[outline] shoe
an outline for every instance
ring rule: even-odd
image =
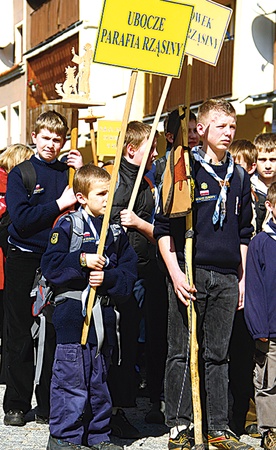
[[[276,450],[276,432],[271,430],[268,430],[263,436],[261,445],[264,449],[269,450]]]
[[[191,445],[188,432],[187,433],[187,429],[183,429],[185,430],[180,431],[175,438],[169,438],[168,447],[169,450],[181,450],[185,449],[189,450],[191,449]]]
[[[212,430],[208,432],[207,436],[208,445],[209,449],[211,448],[229,450],[255,450],[252,446],[246,444],[240,441],[237,437],[232,431],[228,430],[223,431],[219,430],[219,431]]]
[[[164,424],[165,423],[164,408],[164,402],[159,401],[154,403],[153,404],[151,410],[147,413],[145,417],[145,421],[148,423],[160,424]]]
[[[10,425],[13,426],[23,426],[26,424],[25,417],[25,416],[22,410],[11,410],[7,412],[4,417],[4,424],[8,426]]]
[[[128,439],[138,439],[142,436],[140,436],[140,432],[129,422],[123,410],[122,409],[118,409],[115,415],[112,415],[111,418],[110,422],[111,434],[118,437]]]
[[[89,450],[89,447],[84,446],[68,442],[61,439],[55,438],[54,437],[50,435],[49,438],[46,450],[58,450],[62,449],[79,450]]]
[[[261,435],[258,429],[257,423],[253,423],[245,427],[245,433],[254,438],[261,438]]]
[[[35,414],[35,422],[38,424],[49,424],[49,418],[44,416],[42,416]]]
[[[109,442],[104,442],[97,444],[92,445],[90,448],[92,450],[123,450],[123,447],[116,445],[108,441]]]

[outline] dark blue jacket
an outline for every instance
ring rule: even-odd
[[[252,212],[250,186],[250,178],[245,171],[243,181],[236,167],[230,181],[230,187],[228,188],[226,208],[226,217],[221,229],[218,223],[213,226],[212,219],[217,198],[220,192],[220,186],[198,162],[194,162],[193,172],[195,181],[195,186],[193,208],[194,252],[194,266],[223,273],[230,273],[237,274],[239,265],[241,261],[240,248],[240,244],[248,245],[252,236],[253,228],[251,224],[252,216]],[[163,215],[161,211],[155,218],[154,237],[158,239],[163,236],[168,235],[173,237],[179,262],[184,262],[185,232],[185,217],[169,219]],[[216,173],[224,180],[227,169],[227,163],[222,165],[212,166]]]
[[[249,245],[247,256],[246,270],[245,301],[244,312],[245,310],[245,319],[250,333],[254,339],[263,338],[276,338],[276,241],[265,232],[261,232],[252,239]],[[276,225],[271,219],[269,222],[270,227],[276,232]]]
[[[84,236],[81,248],[73,252],[69,252],[71,237],[71,224],[65,218],[60,220],[51,233],[47,249],[41,260],[42,273],[53,285],[59,288],[84,291],[88,283],[90,269],[80,267],[80,256],[81,252],[90,253],[97,253],[96,241],[90,228],[85,220],[84,225]],[[98,294],[110,296],[114,304],[127,300],[132,293],[133,287],[137,277],[137,257],[124,232],[121,228],[121,232],[115,243],[112,231],[108,230],[104,253],[108,258],[108,263],[104,270],[104,282],[97,290]],[[55,307],[53,318],[58,343],[73,343],[80,342],[84,319],[82,315],[82,309],[80,300],[69,299]],[[103,306],[103,313],[104,325],[109,345],[115,345],[115,314],[112,306]],[[92,217],[93,223],[99,235],[102,227],[102,217],[96,218]],[[92,324],[87,341],[93,344],[97,343],[95,331]]]
[[[49,234],[54,222],[60,213],[60,211],[56,201],[61,195],[68,183],[68,166],[60,161],[50,164],[40,160],[32,155],[31,160],[36,172],[36,186],[34,191],[30,198],[28,198],[27,190],[24,186],[21,175],[20,170],[15,166],[9,174],[8,181],[6,198],[7,206],[12,222],[8,229],[10,236],[10,242],[15,245],[37,253],[41,254],[46,250]]]

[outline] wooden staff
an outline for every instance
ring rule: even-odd
[[[72,108],[72,112],[71,129],[71,141],[70,148],[73,149],[77,149],[78,143],[78,109],[74,108]],[[73,167],[69,167],[69,186],[72,187],[74,174],[75,171]]]
[[[195,447],[204,449],[202,430],[202,416],[200,396],[200,383],[198,365],[198,347],[196,327],[196,314],[193,301],[192,300],[191,310],[188,306],[188,313],[191,332],[190,365],[191,384],[194,422],[194,429]],[[181,121],[181,125],[183,138],[184,150],[184,158],[190,195],[192,195],[192,190],[190,174],[190,160],[188,146],[188,128],[189,120],[190,100],[192,69],[192,57],[188,56],[187,67],[187,75],[185,101],[187,106],[185,119]],[[185,243],[186,249],[185,253],[186,261],[187,279],[191,287],[193,284],[193,267],[192,263],[193,245],[193,235],[192,210],[186,217],[186,238]],[[183,113],[180,109],[179,116]]]
[[[130,211],[133,209],[139,188],[145,171],[146,165],[148,158],[156,132],[156,131],[160,118],[163,108],[172,79],[172,77],[167,77],[163,90],[159,103],[151,130],[151,131],[145,150],[139,170],[137,176],[129,203],[128,208]]]
[[[104,248],[109,222],[113,201],[117,178],[122,155],[123,148],[126,130],[128,122],[133,98],[135,86],[138,74],[138,71],[133,71],[131,77],[130,84],[127,97],[118,143],[110,184],[110,188],[108,196],[106,210],[104,216],[100,237],[98,249],[97,253],[100,255],[103,255]],[[91,288],[90,290],[87,307],[87,312],[84,323],[82,333],[81,344],[86,345],[94,302],[96,292],[96,288]]]

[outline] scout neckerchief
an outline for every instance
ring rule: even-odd
[[[263,231],[267,233],[272,239],[276,240],[276,233],[274,229],[270,226],[270,221],[266,223],[263,227]]]
[[[213,214],[212,221],[214,225],[220,220],[220,227],[222,227],[226,214],[227,186],[229,185],[229,181],[233,173],[234,169],[234,162],[231,153],[227,152],[228,159],[228,163],[227,172],[224,180],[217,175],[210,164],[201,156],[199,152],[201,148],[198,146],[191,149],[193,155],[195,160],[199,162],[204,169],[218,182],[221,187],[220,193],[215,206],[215,210]]]

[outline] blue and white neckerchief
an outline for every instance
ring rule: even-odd
[[[224,180],[217,175],[210,164],[199,154],[200,147],[195,147],[191,149],[191,151],[195,160],[199,162],[204,169],[218,182],[221,187],[220,193],[215,206],[215,210],[213,214],[212,221],[214,225],[219,221],[220,223],[220,227],[222,227],[226,214],[227,186],[234,171],[234,161],[230,153],[227,151],[228,161],[228,166],[226,175]]]

